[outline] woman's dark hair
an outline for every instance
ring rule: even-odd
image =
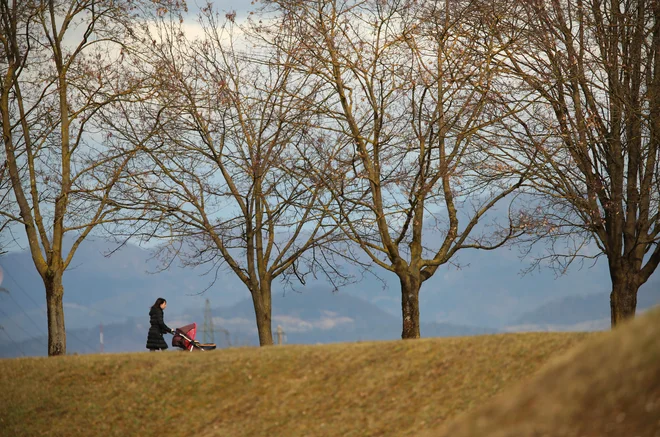
[[[157,306],[159,309],[162,304],[167,302],[165,298],[159,297],[156,301],[152,306],[151,308],[156,308]]]

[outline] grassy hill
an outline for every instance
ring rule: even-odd
[[[428,430],[420,435],[447,437],[514,437],[521,436],[550,437],[616,437],[621,436],[660,437],[660,307],[628,324],[588,341],[583,345],[555,359],[530,380],[499,395],[462,417],[437,429]]]
[[[455,338],[429,338],[421,340],[338,344],[315,346],[279,346],[268,348],[239,348],[202,353],[185,352],[114,354],[0,360],[0,435],[9,436],[207,436],[417,436],[421,429],[435,428],[461,413],[472,409],[511,384],[527,379],[551,358],[568,350],[588,336],[600,336],[604,334],[538,333],[496,335]]]

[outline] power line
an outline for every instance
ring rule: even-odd
[[[14,341],[9,335],[7,331],[4,327],[0,326],[0,331],[3,331],[12,344],[20,351],[23,356],[26,356],[24,352],[17,342]],[[7,315],[1,310],[0,311],[3,315],[9,319]],[[24,329],[14,321],[12,320],[18,327],[24,330]]]
[[[90,344],[80,338],[76,335],[75,334],[73,330],[70,330],[67,335],[69,334],[75,339],[82,344],[87,348],[94,353],[98,352],[97,351],[97,349],[89,345]]]
[[[38,325],[29,315],[24,309],[18,302],[11,293],[7,293],[9,296],[21,311],[26,318],[28,318],[41,334],[44,334],[44,331]],[[36,338],[40,343],[44,344],[40,336],[35,337],[24,328],[17,323],[16,320],[12,320],[17,327],[18,327],[30,337],[32,338]],[[10,318],[6,313],[2,312],[9,320]],[[12,276],[12,281],[17,282],[13,278]]]
[[[48,342],[43,340],[43,335],[47,339],[49,334],[39,327],[36,323],[20,305],[10,294],[10,296],[25,316],[35,325],[42,335],[42,337],[36,337],[31,334],[24,328],[17,323],[16,320],[12,320],[16,326],[20,328],[24,332],[31,338],[34,338],[47,347],[48,347]],[[93,352],[97,351],[92,347],[85,341],[81,339],[72,330],[68,333],[75,339]],[[9,317],[6,313],[2,312],[5,316],[9,319]],[[44,313],[47,314],[44,309]]]
[[[8,319],[6,320],[10,320],[22,331],[31,339],[33,339],[37,340],[42,344],[44,344],[43,339],[43,337],[35,336],[29,332],[23,327],[14,319],[13,319],[7,314],[4,311],[0,310],[0,314],[1,314]],[[0,327],[0,329],[5,329],[6,332],[6,328]]]
[[[41,306],[28,294],[8,270],[4,270],[2,271],[10,277],[10,278],[14,283],[32,302],[33,303],[39,308],[41,308]]]
[[[48,315],[46,309],[39,305],[23,288],[16,280],[7,270],[3,270],[10,278],[19,289],[21,291],[34,303],[37,308],[42,310],[48,318]],[[86,342],[81,339],[72,330],[68,333],[80,343],[86,347],[92,352],[96,352],[96,349],[91,346]],[[12,299],[23,312],[32,322],[47,338],[49,334],[45,332],[34,322],[13,297],[11,294],[9,294]]]
[[[10,292],[9,296],[23,313],[32,323],[41,333],[47,335],[47,333],[43,331],[44,330],[40,327],[38,325],[29,315],[18,302],[12,295]]]
[[[7,337],[14,346],[21,352],[22,356],[26,356],[25,352],[22,349],[17,342],[14,341],[9,335],[5,329],[0,329],[0,331],[4,332]]]

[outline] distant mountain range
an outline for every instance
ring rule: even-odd
[[[167,322],[175,326],[195,322],[202,326],[205,299],[211,299],[215,326],[227,330],[232,344],[257,344],[257,337],[251,300],[245,286],[231,273],[185,268],[174,265],[158,274],[159,266],[147,250],[128,244],[109,257],[103,256],[114,248],[107,242],[90,240],[82,244],[65,276],[64,300],[69,352],[85,353],[99,350],[99,324],[104,324],[105,351],[143,350],[148,308],[160,295],[168,299]],[[602,264],[589,269],[578,269],[556,279],[551,271],[536,272],[532,275],[520,276],[519,271],[525,266],[512,251],[504,249],[495,253],[467,251],[456,259],[462,268],[444,266],[423,286],[420,296],[421,328],[422,336],[470,335],[502,331],[521,330],[603,329],[608,327],[609,311],[609,280]],[[397,279],[391,273],[377,270],[380,280],[368,275],[361,281],[333,294],[323,282],[309,283],[297,293],[275,282],[273,289],[273,330],[281,324],[288,343],[316,343],[400,338],[401,329],[400,296]],[[4,278],[0,286],[10,291],[0,295],[0,356],[45,354],[46,319],[43,286],[27,252],[11,252],[0,257]],[[657,274],[639,291],[639,309],[660,303],[660,282]],[[217,344],[227,343],[227,336],[220,332],[215,334]]]
[[[606,329],[610,327],[610,300],[609,293],[598,293],[594,294],[575,296],[568,296],[542,305],[538,308],[524,314],[505,330],[511,331],[520,330],[591,330]],[[655,281],[647,284],[638,294],[637,311],[643,311],[656,305],[660,304],[660,282]]]
[[[401,338],[401,320],[364,300],[341,292],[333,293],[318,290],[304,293],[290,293],[285,296],[277,295],[273,297],[273,336],[280,325],[286,343],[306,344],[357,341],[387,340]],[[229,307],[214,308],[212,312],[215,331],[211,340],[202,331],[204,318],[202,309],[184,313],[175,313],[168,308],[165,312],[165,321],[171,328],[180,327],[195,322],[198,326],[197,339],[201,341],[213,341],[220,347],[258,345],[252,301],[247,299]],[[122,322],[102,326],[105,352],[134,351],[144,351],[148,321],[147,317],[135,318]],[[67,331],[68,353],[91,353],[100,351],[100,325]],[[0,340],[0,357],[28,355],[46,355],[47,340],[45,336],[11,342],[5,338]],[[431,322],[421,324],[423,336],[451,336],[476,335],[497,332],[491,329]],[[166,336],[169,345],[172,336]]]

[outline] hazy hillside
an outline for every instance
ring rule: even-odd
[[[401,337],[401,323],[400,318],[382,310],[377,306],[360,298],[342,292],[332,293],[328,290],[310,290],[303,293],[290,292],[285,295],[274,295],[273,300],[273,328],[280,324],[284,330],[289,343],[305,343],[394,339]],[[239,332],[243,326],[251,332],[254,332],[254,311],[250,300],[245,300],[229,308],[220,308],[214,312],[214,323],[232,332]],[[433,323],[421,323],[421,330],[424,336],[444,336],[471,335],[496,332],[487,328],[449,324]],[[256,342],[256,332],[253,333]]]
[[[64,302],[67,327],[73,329],[106,323],[123,322],[129,318],[143,316],[158,296],[165,296],[174,308],[203,307],[204,297],[199,295],[212,281],[212,276],[201,276],[203,269],[183,269],[174,264],[168,270],[158,273],[158,262],[151,259],[148,251],[132,245],[127,245],[110,257],[104,256],[113,246],[105,242],[90,241],[82,244],[64,278],[65,293]],[[0,323],[9,326],[19,338],[25,335],[24,330],[32,336],[45,332],[45,301],[43,285],[27,253],[13,252],[0,257],[0,265],[5,273],[2,285],[10,291],[10,295],[0,295],[0,304],[5,314],[0,313]],[[234,302],[245,297],[243,287],[229,277],[221,278],[222,296]],[[11,315],[14,322],[6,322],[5,315]],[[39,331],[29,319],[34,319],[39,326]]]
[[[247,290],[231,273],[219,272],[216,283],[204,293],[215,277],[215,271],[203,277],[204,269],[182,269],[175,264],[157,274],[158,264],[145,249],[128,244],[110,257],[103,256],[114,247],[107,242],[90,240],[82,244],[65,276],[64,305],[70,352],[88,353],[99,349],[99,323],[105,324],[106,350],[141,350],[148,308],[158,296],[168,299],[167,317],[170,322],[184,324],[195,322],[202,325],[204,301],[210,298],[217,327],[229,330],[232,344],[255,344],[257,338],[252,307]],[[607,329],[609,281],[600,268],[577,270],[557,279],[548,270],[521,277],[518,272],[524,266],[512,251],[504,249],[495,254],[476,251],[463,253],[457,260],[462,265],[461,269],[445,266],[422,287],[420,298],[421,336],[467,335],[507,329],[522,330],[538,329],[571,330]],[[311,282],[297,292],[286,290],[278,283],[274,283],[273,330],[279,324],[283,326],[288,343],[318,343],[399,338],[401,326],[400,294],[397,279],[380,271],[381,281],[367,274],[361,281],[332,294],[324,282]],[[2,285],[11,293],[0,293],[0,342],[0,356],[32,355],[46,349],[46,315],[42,284],[26,252],[11,252],[0,257],[0,265],[5,273]],[[649,283],[640,292],[640,308],[658,299],[658,288]],[[219,332],[217,342],[226,341],[226,336]],[[126,331],[115,341],[113,334]],[[23,352],[15,345],[22,342]],[[355,271],[349,266],[344,266],[346,271]],[[602,319],[594,324],[594,316]]]
[[[217,283],[202,296],[198,295],[209,287],[215,276],[215,271],[203,277],[204,269],[183,269],[174,264],[165,272],[154,274],[158,266],[146,250],[128,244],[111,257],[104,256],[113,246],[102,241],[88,241],[82,244],[65,276],[65,306],[67,326],[73,329],[102,323],[121,322],[130,317],[139,317],[158,295],[166,297],[174,309],[201,309],[205,298],[209,298],[214,306],[231,306],[249,297],[245,287],[231,273],[219,272]],[[568,275],[555,279],[551,271],[544,271],[521,277],[518,272],[527,265],[518,259],[516,252],[503,249],[494,254],[468,250],[455,259],[463,267],[442,266],[436,275],[424,284],[420,296],[422,321],[501,328],[512,323],[523,314],[551,300],[569,295],[607,292],[609,285],[601,267],[572,271]],[[39,331],[24,313],[32,317],[45,331],[43,286],[27,252],[11,252],[0,257],[0,265],[5,272],[3,286],[11,291],[11,296],[0,295],[0,324],[14,325],[15,335],[38,335]],[[378,271],[382,281],[368,275],[359,282],[341,290],[369,301],[397,318],[401,314],[398,282],[392,274]],[[323,283],[309,283],[307,287],[298,287],[301,291],[328,287]],[[273,294],[283,294],[282,286],[276,281]],[[11,317],[16,323],[6,323],[5,317]]]
[[[543,304],[535,310],[525,313],[512,324],[522,328],[546,328],[566,326],[584,325],[591,322],[592,326],[604,325],[605,328],[609,327],[610,319],[610,312],[609,293],[600,293],[587,295],[569,296]],[[645,284],[638,293],[637,309],[641,312],[654,306],[660,304],[660,282],[655,281]]]
[[[375,305],[364,300],[341,292],[333,293],[326,290],[310,290],[305,293],[291,293],[273,296],[273,331],[279,325],[284,329],[286,343],[307,344],[347,341],[388,340],[400,338],[401,330],[400,319],[384,311]],[[214,333],[214,340],[220,348],[232,345],[258,345],[258,340],[254,318],[254,311],[250,300],[244,300],[232,306],[212,309],[214,327],[226,330],[227,334],[220,331]],[[144,351],[148,325],[148,317],[145,310],[141,317],[133,317],[125,322],[103,325],[104,347],[105,352]],[[0,337],[0,357],[16,357],[26,355],[46,355],[47,341],[45,335],[17,342]],[[100,351],[98,324],[88,328],[69,329],[67,341],[69,353],[91,353]],[[496,332],[492,329],[436,323],[425,323],[420,327],[424,336],[451,336],[472,335]],[[196,322],[201,331],[203,323],[203,311],[197,310],[181,313],[168,306],[165,319],[169,327],[177,327]],[[197,339],[204,340],[203,333],[199,331]],[[172,337],[167,336],[168,343]]]

